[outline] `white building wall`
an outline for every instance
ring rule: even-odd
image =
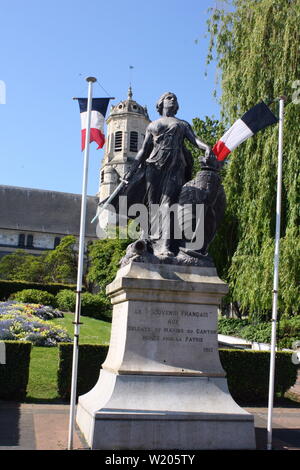
[[[9,246],[18,248],[19,240],[19,235],[24,233],[25,237],[25,248],[26,246],[27,238],[28,234],[33,236],[33,247],[37,249],[53,249],[56,236],[57,237],[61,238],[64,236],[60,234],[51,234],[35,232],[25,231],[19,230],[21,231],[2,229],[0,231],[0,245]]]
[[[41,232],[18,231],[14,230],[0,229],[0,251],[3,255],[4,252],[11,253],[18,249],[25,249],[26,252],[34,254],[38,254],[46,250],[53,250],[54,248],[55,238],[57,237],[61,239],[68,235],[58,234],[49,234]],[[33,238],[33,246],[29,248],[26,246],[27,242],[27,236],[32,234]],[[23,247],[19,246],[19,235],[24,233],[25,237],[25,243]],[[78,242],[74,246],[75,251],[78,251]],[[88,238],[85,245],[86,248],[89,241]]]
[[[17,246],[18,244],[18,234],[13,231],[2,229],[0,232],[0,245],[8,245]]]

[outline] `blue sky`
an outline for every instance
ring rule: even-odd
[[[194,117],[219,116],[219,107],[212,94],[215,84],[215,70],[213,66],[205,67],[208,40],[205,36],[207,15],[207,8],[216,6],[217,2],[213,0],[153,0],[149,2],[133,0],[116,0],[111,2],[100,0],[26,0],[2,0],[0,10],[1,21],[0,38],[0,80],[6,84],[6,104],[0,104],[0,126],[1,184],[77,193],[81,192],[83,155],[80,150],[80,121],[78,103],[72,100],[72,96],[86,96],[87,88],[84,78],[89,75],[95,75],[99,81],[94,87],[94,97],[114,96],[113,105],[126,98],[130,78],[135,100],[148,107],[150,119],[156,119],[155,102],[164,91],[171,91],[177,94],[180,106],[178,117],[191,122]],[[88,193],[95,194],[98,189],[100,167],[104,152],[92,143],[90,154]],[[135,67],[130,72],[129,65]]]

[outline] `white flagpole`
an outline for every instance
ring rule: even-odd
[[[81,295],[82,287],[83,266],[84,256],[85,227],[86,213],[87,180],[88,180],[89,147],[90,139],[91,110],[92,106],[92,85],[97,79],[93,77],[87,77],[88,87],[87,116],[84,158],[82,190],[81,212],[79,245],[78,264],[77,281],[76,304],[74,327],[73,359],[72,366],[71,394],[70,403],[69,433],[68,444],[68,450],[73,450],[73,440],[75,421],[76,401],[77,383],[78,361],[79,336],[80,328]]]
[[[285,97],[281,96],[279,99],[279,125],[278,148],[277,191],[276,214],[276,227],[275,240],[274,263],[273,299],[272,320],[271,345],[270,360],[269,390],[268,405],[267,437],[267,449],[272,451],[272,417],[273,413],[274,391],[275,367],[276,343],[276,332],[277,312],[278,292],[279,270],[279,259],[280,237],[281,205],[282,175],[282,165],[283,143],[283,131],[284,105]]]

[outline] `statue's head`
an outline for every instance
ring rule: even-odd
[[[177,98],[175,94],[171,92],[166,92],[161,96],[157,102],[156,107],[159,114],[162,115],[163,113],[163,108],[166,107],[173,107],[174,109],[173,111],[175,116],[179,108]]]

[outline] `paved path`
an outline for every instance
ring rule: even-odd
[[[273,418],[272,435],[273,449],[278,450],[300,450],[300,406],[297,408],[289,408],[275,407],[273,410]],[[256,408],[253,407],[245,409],[254,415],[256,436],[257,450],[265,450],[267,447],[267,421],[268,409],[263,407],[258,407]]]
[[[0,401],[0,450],[65,450],[67,447],[69,412],[69,406],[64,404],[22,404]],[[295,449],[300,450],[300,405],[296,407],[275,407],[273,414],[273,448],[283,450]],[[261,407],[246,407],[247,411],[254,414],[256,433],[257,449],[261,450],[266,449],[266,444],[267,434],[266,430],[267,416],[267,408]],[[74,449],[86,449],[88,448],[79,430],[77,430],[74,436]]]
[[[69,416],[69,406],[62,404],[48,404],[44,405],[36,404],[22,404],[0,401],[0,450],[63,450],[67,448]],[[81,449],[88,448],[78,429],[74,436],[74,449]]]

